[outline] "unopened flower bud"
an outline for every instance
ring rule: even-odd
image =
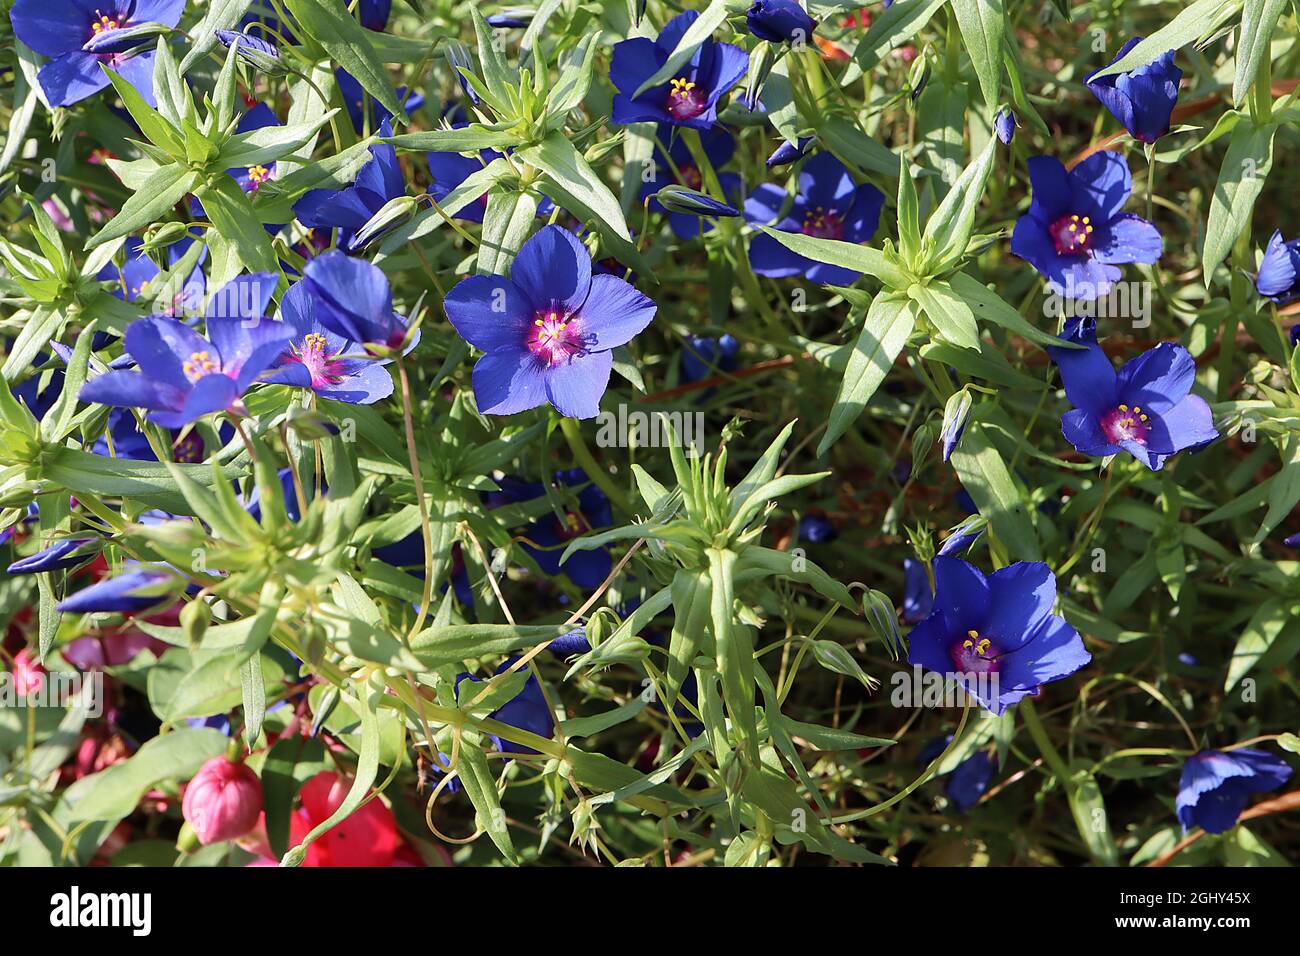
[[[256,827],[263,805],[262,785],[257,775],[243,763],[236,763],[223,756],[207,761],[186,787],[182,805],[183,815],[203,845],[239,838]]]

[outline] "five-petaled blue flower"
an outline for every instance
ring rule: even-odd
[[[518,413],[549,402],[565,417],[595,418],[612,369],[612,349],[628,342],[651,322],[657,309],[653,302],[624,280],[610,275],[592,275],[592,262],[586,248],[570,231],[548,224],[525,243],[514,260],[510,278],[483,274],[464,279],[448,293],[443,306],[451,324],[467,342],[486,353],[477,362],[472,377],[475,396],[481,412],[502,415]]]
[[[149,420],[168,428],[177,428],[213,412],[240,410],[240,398],[278,358],[293,332],[288,326],[263,317],[279,277],[273,273],[261,273],[239,277],[219,290],[209,301],[206,319],[207,340],[179,320],[157,316],[139,320],[127,327],[124,346],[138,366],[138,371],[114,370],[90,379],[80,391],[81,400],[106,405],[149,409]]]
[[[706,39],[687,62],[681,66],[676,77],[648,89],[639,96],[635,95],[640,86],[664,66],[686,32],[699,16],[698,11],[690,10],[677,15],[665,25],[655,41],[641,36],[625,40],[615,45],[610,70],[610,79],[618,91],[613,100],[612,122],[621,125],[643,122],[668,123],[705,130],[716,122],[718,101],[746,74],[749,56],[737,46]]]
[[[1250,795],[1279,788],[1292,776],[1292,769],[1286,762],[1266,752],[1249,748],[1239,748],[1231,751],[1202,751],[1187,759],[1183,768],[1176,800],[1177,817],[1185,832],[1196,825],[1211,833],[1222,833],[1232,828],[1248,802]]]
[[[1124,450],[1153,470],[1159,470],[1167,458],[1185,448],[1202,445],[1219,437],[1208,404],[1191,391],[1195,375],[1195,363],[1187,349],[1174,343],[1162,343],[1129,361],[1117,372],[1095,339],[1084,333],[1073,336],[1085,348],[1048,348],[1059,368],[1066,394],[1074,408],[1062,417],[1062,433],[1080,453],[1093,456],[1109,456]]]
[[[1039,562],[1017,562],[986,576],[965,560],[937,556],[933,563],[936,586],[932,612],[909,633],[909,663],[949,676],[983,707],[996,715],[1028,696],[1036,695],[1041,685],[1069,676],[1092,660],[1075,628],[1051,611],[1056,599],[1056,578],[1046,564]]]
[[[1034,157],[1027,162],[1032,189],[1030,210],[1016,222],[1010,251],[1031,263],[1047,280],[1052,292],[1077,300],[1092,300],[1108,294],[1112,283],[1122,275],[1117,264],[1132,263],[1155,264],[1162,251],[1162,237],[1154,225],[1136,215],[1121,212],[1132,190],[1131,175],[1125,159],[1115,152],[1103,151],[1093,154],[1068,173],[1055,157]]]
[[[666,186],[676,184],[695,190],[703,190],[703,177],[684,138],[674,135],[675,129],[664,123],[657,130],[659,144],[654,151],[651,169],[655,175],[642,186],[639,198],[643,201]],[[714,128],[701,134],[701,145],[711,165],[716,169],[730,160],[735,151],[735,139],[722,128]],[[675,235],[684,242],[700,236],[702,224],[705,232],[713,228],[711,223],[702,223],[700,216],[682,212],[671,212],[669,216],[669,223]],[[742,190],[741,176],[734,173],[719,173],[718,180],[728,200],[739,202]],[[657,200],[651,199],[650,209],[657,212],[667,212]],[[668,156],[664,155],[661,146],[667,146]]]
[[[379,361],[362,355],[363,346],[335,333],[321,323],[317,315],[317,298],[310,283],[299,281],[290,288],[281,301],[280,320],[292,330],[292,338],[265,381],[308,388],[322,397],[352,404],[370,404],[387,397],[394,391],[392,377]]]
[[[143,250],[143,241],[131,235],[123,244],[124,264],[120,267],[114,263],[107,264],[96,276],[99,281],[119,283],[112,293],[116,298],[132,301],[153,295],[157,290],[152,286],[162,272],[157,265]],[[175,277],[169,280],[169,290],[173,293],[170,302],[160,302],[162,315],[186,315],[196,311],[201,304],[206,288],[206,281],[201,265],[207,255],[206,245],[200,253],[194,266],[181,283]],[[168,246],[165,252],[169,270],[174,269],[182,260],[193,244],[193,238],[188,235]]]
[[[1092,79],[1099,70],[1089,74],[1085,81],[1088,88],[1135,139],[1150,145],[1169,131],[1172,112],[1176,103],[1182,72],[1174,63],[1175,50],[1168,50],[1150,62],[1133,70],[1096,79]],[[1115,63],[1130,52],[1144,38],[1138,35],[1124,45],[1111,63]]]
[[[868,242],[877,229],[884,200],[881,190],[870,184],[857,185],[843,164],[830,153],[820,153],[805,163],[798,177],[798,192],[784,217],[778,218],[787,198],[786,190],[773,184],[761,184],[745,202],[745,218],[752,225],[769,225],[775,222],[777,230],[854,243]],[[830,285],[849,285],[861,275],[841,267],[813,261],[791,250],[767,234],[759,234],[751,241],[749,249],[750,264],[756,274],[774,277],[804,275],[813,282]]]
[[[51,106],[70,106],[104,89],[110,83],[100,65],[118,73],[135,87],[150,105],[155,105],[152,80],[154,52],[87,52],[86,45],[102,35],[152,22],[175,28],[185,5],[185,0],[17,0],[10,12],[14,35],[36,53],[53,58],[39,71],[38,80]]]
[[[564,573],[573,584],[581,588],[591,589],[601,585],[612,569],[612,558],[606,547],[573,552],[562,566],[559,561],[569,541],[611,525],[613,517],[609,499],[589,478],[581,468],[556,472],[555,484],[566,489],[582,485],[576,494],[575,508],[566,508],[562,517],[550,510],[522,530],[520,538],[524,551],[535,561],[542,572],[550,577]],[[499,490],[485,494],[485,502],[492,508],[507,504],[536,500],[547,492],[540,482],[531,482],[508,476],[497,479]]]

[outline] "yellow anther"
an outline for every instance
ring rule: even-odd
[[[1148,416],[1146,414],[1142,414],[1139,416],[1140,420],[1144,422],[1148,420]]]
[[[1125,404],[1119,404],[1118,409],[1125,412],[1128,411],[1128,406]]]
[[[968,636],[973,639],[978,639],[979,635],[978,631],[974,629],[970,629],[968,632]]]

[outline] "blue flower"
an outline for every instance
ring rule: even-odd
[[[909,625],[916,625],[930,615],[933,605],[933,593],[925,564],[912,558],[904,558],[904,594],[902,608],[902,620]]]
[[[214,34],[219,42],[227,49],[233,48],[237,57],[255,69],[271,75],[279,75],[287,72],[287,65],[282,61],[278,46],[260,36],[229,30],[215,30]]]
[[[86,51],[85,46],[98,35],[154,22],[170,27],[177,26],[186,0],[17,0],[10,12],[13,30],[18,39],[37,53],[52,59],[39,70],[38,80],[51,106],[70,106],[104,89],[110,83],[100,65],[115,71],[135,87],[150,105],[155,105],[152,80],[154,53],[94,53]]]
[[[41,573],[74,568],[93,558],[99,553],[101,540],[98,536],[82,536],[62,539],[36,553],[11,563],[6,569],[7,573],[15,575]]]
[[[358,19],[362,26],[370,30],[378,32],[383,31],[387,26],[391,11],[392,0],[359,0],[357,7]]]
[[[155,461],[157,457],[145,433],[141,431],[135,415],[125,408],[115,408],[109,413],[107,430],[95,442],[91,450],[96,455],[130,460]],[[180,430],[170,430],[172,442],[172,460],[182,463],[201,463],[206,457],[205,443],[196,430],[188,430],[182,439]],[[225,425],[222,432],[229,431],[233,434],[233,430]]]
[[[1195,362],[1185,348],[1173,343],[1162,343],[1131,360],[1117,372],[1094,339],[1080,349],[1048,348],[1059,368],[1067,397],[1074,407],[1061,418],[1062,433],[1081,454],[1106,457],[1124,450],[1153,470],[1159,470],[1168,457],[1185,448],[1202,445],[1219,437],[1207,402],[1190,392],[1195,379]]]
[[[936,585],[933,610],[909,635],[909,663],[954,678],[981,706],[997,715],[1025,697],[1037,694],[1041,685],[1063,678],[1085,666],[1092,659],[1075,629],[1051,611],[1056,599],[1056,579],[1047,565],[1040,562],[1017,562],[986,576],[971,564],[956,558],[936,557],[933,563]]]
[[[1280,303],[1285,302],[1300,294],[1300,283],[1296,280],[1300,272],[1300,239],[1285,242],[1279,229],[1275,230],[1269,241],[1261,261],[1255,284],[1259,294]],[[1295,328],[1293,327],[1292,341],[1295,345]]]
[[[792,163],[804,155],[813,142],[813,137],[799,138],[795,144],[784,140],[773,152],[765,162],[766,168],[774,168]]]
[[[1093,79],[1098,71],[1089,74],[1085,81],[1088,88],[1135,139],[1147,144],[1153,143],[1169,131],[1172,112],[1176,103],[1182,72],[1174,63],[1175,51],[1170,49],[1149,63],[1130,71]],[[1110,63],[1114,63],[1129,53],[1143,38],[1139,35],[1126,43]]]
[[[300,284],[305,284],[314,301],[314,318],[325,328],[347,341],[393,349],[401,347],[407,338],[407,326],[403,317],[394,312],[388,279],[379,268],[366,261],[350,257],[336,250],[314,258],[306,264]]]
[[[265,381],[311,389],[318,396],[352,404],[371,404],[389,396],[393,391],[392,377],[380,361],[360,355],[363,347],[331,330],[321,323],[317,315],[317,299],[310,284],[301,280],[292,286],[281,301],[280,320],[292,330],[292,338]]]
[[[579,654],[585,654],[592,649],[585,632],[585,627],[579,627],[549,642],[548,649],[558,657],[567,658]]]
[[[675,129],[663,123],[657,130],[658,144],[670,143],[667,158],[657,144],[652,158],[654,177],[643,184],[639,198],[643,201],[669,185],[682,185],[694,190],[703,189],[703,177],[684,138],[674,135]],[[735,151],[735,139],[722,128],[713,128],[701,134],[701,145],[712,166],[717,169],[730,160]],[[677,238],[687,241],[700,236],[702,223],[698,215],[682,212],[671,212],[668,221]],[[721,173],[718,178],[724,192],[729,199],[739,202],[742,190],[741,176],[734,173]],[[658,200],[651,198],[650,207],[653,212],[668,212]],[[703,223],[704,232],[710,231],[714,226],[709,223]],[[674,176],[674,167],[679,175]]]
[[[805,163],[798,177],[798,191],[784,218],[779,215],[788,198],[785,190],[773,184],[761,184],[745,202],[745,218],[750,224],[774,225],[777,230],[854,243],[868,242],[877,229],[884,200],[881,190],[869,184],[857,185],[843,164],[830,153],[820,153]],[[801,275],[818,284],[849,285],[861,275],[841,267],[813,261],[789,249],[768,234],[753,237],[749,247],[750,264],[756,274],[774,277]]]
[[[605,548],[577,551],[561,566],[560,558],[569,542],[578,537],[611,525],[613,518],[609,498],[588,477],[581,468],[557,472],[554,477],[556,484],[567,488],[582,486],[576,495],[576,507],[565,511],[563,518],[549,511],[521,532],[522,547],[545,575],[554,576],[563,573],[577,587],[590,589],[600,586],[612,569],[612,557]],[[487,493],[486,500],[489,507],[534,500],[546,494],[542,484],[505,476],[496,480],[500,491]]]
[[[807,515],[800,521],[799,530],[799,539],[808,543],[819,544],[833,542],[838,536],[838,532],[833,523],[824,517],[816,515]]]
[[[1203,751],[1187,759],[1184,765],[1176,801],[1177,817],[1185,832],[1196,825],[1211,833],[1224,833],[1233,827],[1252,794],[1276,789],[1285,784],[1292,774],[1292,768],[1281,759],[1263,751],[1247,748],[1240,748],[1229,751]]]
[[[115,577],[103,580],[81,590],[59,603],[57,608],[60,612],[82,614],[96,612],[132,614],[148,610],[174,597],[180,581],[173,572],[154,567],[135,566],[132,570],[125,571]]]
[[[1156,263],[1162,251],[1162,236],[1153,224],[1135,215],[1121,212],[1131,193],[1132,179],[1126,162],[1117,152],[1101,151],[1090,156],[1069,172],[1053,157],[1034,157],[1027,162],[1033,193],[1029,212],[1017,221],[1011,241],[1011,252],[1030,262],[1047,280],[1052,292],[1079,300],[1091,300],[1107,294],[1122,272],[1115,265],[1127,263]]]
[[[239,277],[219,290],[209,301],[206,322],[207,340],[175,318],[153,317],[139,320],[128,326],[124,345],[138,366],[138,371],[113,370],[89,380],[81,390],[80,399],[106,405],[149,409],[149,420],[168,428],[178,428],[205,415],[221,411],[239,412],[240,398],[272,364],[286,345],[292,330],[263,316],[279,276],[262,272]]]
[[[354,182],[339,190],[311,189],[294,204],[294,214],[300,223],[313,229],[339,229],[338,248],[349,254],[360,252],[371,242],[381,236],[363,228],[392,200],[405,195],[406,186],[394,147],[386,144],[375,144],[368,149],[372,157],[361,168]],[[391,136],[391,130],[386,119],[380,130],[380,136]]]
[[[618,91],[613,100],[612,122],[621,125],[643,122],[666,123],[707,130],[716,122],[718,100],[744,77],[748,64],[748,55],[737,46],[706,39],[673,79],[652,87],[635,97],[636,90],[665,64],[683,36],[700,15],[697,11],[689,10],[675,17],[664,26],[656,40],[640,37],[625,40],[615,45],[610,70],[611,81]]]
[[[132,301],[151,295],[154,291],[151,287],[163,270],[143,251],[143,240],[133,236],[127,238],[123,246],[126,262],[120,267],[113,263],[107,265],[95,276],[99,281],[119,283],[112,293],[116,298]],[[196,263],[172,297],[170,303],[163,303],[163,315],[185,315],[195,313],[200,306],[206,289],[206,281],[201,266],[207,255],[206,245],[202,250]],[[169,270],[175,268],[193,244],[194,238],[188,235],[167,247],[166,254]],[[171,289],[175,289],[174,280]]]
[[[489,714],[488,718],[543,737],[550,737],[554,730],[554,719],[536,677],[530,675],[521,691],[513,698]],[[528,747],[510,742],[493,735],[492,739],[501,752],[521,754],[533,754],[538,752]],[[463,681],[479,683],[480,679],[465,673],[458,675],[456,683],[457,700],[460,701],[459,689]],[[496,673],[500,674],[507,670],[518,658],[512,657],[505,660],[497,669]],[[466,701],[471,700],[475,693],[467,692]]]
[[[612,349],[629,341],[653,320],[656,305],[624,280],[608,275],[592,275],[592,261],[584,245],[566,229],[548,224],[526,242],[515,257],[510,277],[479,275],[462,280],[448,294],[443,304],[450,323],[467,342],[484,352],[473,370],[473,388],[480,411],[490,414],[513,414],[550,402],[562,415],[578,418],[595,418],[612,369]]]
[[[717,338],[698,336],[693,336],[688,339],[681,355],[681,382],[686,383],[696,382],[716,374],[715,370],[722,372],[733,372],[738,366],[739,341],[728,333]]]
[[[796,0],[756,0],[746,13],[746,24],[749,32],[757,38],[775,43],[786,42],[808,45],[819,22],[809,16]]]
[[[361,134],[366,128],[367,113],[371,130],[378,130],[387,121],[391,121],[392,113],[367,93],[358,80],[340,66],[335,71],[335,78],[340,96],[356,133]],[[423,96],[413,91],[408,94],[407,87],[402,86],[395,89],[396,100],[403,105],[408,114],[422,107],[425,101]],[[379,135],[392,136],[390,130]]]
[[[997,765],[989,752],[980,750],[954,768],[948,777],[944,792],[957,812],[965,812],[977,804],[987,789]],[[944,752],[952,740],[952,735],[931,740],[916,759],[923,766],[930,764]]]

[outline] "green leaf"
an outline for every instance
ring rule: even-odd
[[[1003,0],[952,0],[952,8],[955,13],[964,44],[974,67],[985,102],[991,108],[999,103],[1004,31],[1004,15]]]
[[[105,457],[68,447],[60,447],[52,455],[45,469],[45,476],[75,494],[128,498],[134,503],[183,515],[193,513],[167,465],[157,462]],[[213,470],[209,465],[189,464],[171,465],[201,486],[210,487],[213,481]],[[226,466],[220,473],[228,480],[239,477],[242,473],[238,467]]]
[[[334,61],[356,79],[365,91],[381,104],[403,125],[410,121],[398,99],[385,69],[370,40],[371,33],[360,25],[349,13],[344,0],[284,0],[286,6],[303,32],[319,43]]]
[[[994,532],[1004,542],[1015,560],[1041,561],[1041,552],[1033,525],[1025,502],[997,448],[993,445],[983,424],[978,419],[982,409],[977,406],[959,444],[950,459],[963,487],[968,491],[982,515],[988,518]]]
[[[897,741],[893,739],[868,736],[837,728],[833,728],[801,722],[783,715],[780,718],[791,735],[798,737],[820,750],[836,751],[893,746]]]
[[[947,278],[954,293],[962,298],[980,321],[987,320],[1011,332],[1043,346],[1056,346],[1078,348],[1082,346],[1066,342],[1056,336],[1035,327],[997,293],[966,273],[954,273]]]
[[[847,86],[858,81],[865,73],[869,73],[886,55],[917,34],[945,4],[948,0],[903,0],[873,16],[870,28],[858,43],[851,68],[845,70],[840,85]]]
[[[1237,238],[1249,225],[1254,206],[1263,188],[1272,164],[1273,139],[1277,129],[1277,124],[1258,125],[1244,117],[1232,130],[1228,147],[1211,200],[1202,255],[1203,279],[1208,289],[1214,272],[1227,256]]]
[[[868,246],[836,240],[819,238],[797,233],[786,232],[763,226],[763,231],[791,250],[815,261],[838,266],[877,278],[888,288],[903,292],[911,283],[904,271],[884,252]]]
[[[1245,0],[1242,15],[1239,38],[1235,50],[1235,68],[1232,95],[1233,105],[1241,104],[1255,78],[1262,60],[1270,55],[1270,43],[1274,29],[1279,21],[1286,0]]]
[[[927,221],[924,236],[931,246],[926,272],[931,274],[945,272],[956,266],[965,255],[969,244],[979,203],[985,192],[998,140],[992,136],[981,153],[965,168],[955,184]]]
[[[918,304],[943,337],[953,344],[966,349],[978,351],[980,347],[979,331],[971,308],[944,282],[936,280],[926,285],[916,284],[909,288],[908,293]]]
[[[179,728],[148,741],[130,758],[92,775],[96,782],[72,808],[73,821],[111,821],[120,819],[130,814],[147,791],[164,780],[189,780],[206,761],[222,754],[226,750],[227,739],[219,730],[206,728]]]
[[[1067,789],[1069,804],[1079,833],[1084,839],[1093,861],[1103,866],[1113,866],[1118,864],[1118,851],[1109,823],[1101,790],[1094,776],[1086,768],[1075,772]]]
[[[517,865],[518,857],[506,823],[506,816],[502,808],[496,782],[486,755],[473,739],[466,739],[462,742],[457,769],[459,779],[466,794],[475,808],[475,822],[478,829],[487,833],[507,861]]]
[[[278,258],[271,241],[247,195],[232,177],[221,174],[208,183],[198,195],[204,209],[216,230],[239,249],[243,262],[252,271],[278,272]]]
[[[427,668],[434,669],[445,665],[482,657],[503,655],[555,639],[573,629],[559,625],[536,625],[467,624],[429,627],[411,639],[411,651]]]
[[[1098,71],[1093,78],[1098,79],[1134,70],[1151,62],[1169,50],[1178,50],[1188,44],[1210,35],[1224,22],[1236,14],[1237,5],[1219,0],[1198,0],[1181,10],[1170,22],[1147,36],[1133,47],[1125,56]]]
[[[176,204],[187,194],[195,190],[202,178],[179,163],[159,167],[144,179],[110,222],[86,243],[87,252],[106,242],[120,238],[142,230],[147,226],[166,218]]]
[[[1297,625],[1296,610],[1291,601],[1275,596],[1264,601],[1254,613],[1238,638],[1230,658],[1224,685],[1225,693],[1231,691],[1255,666],[1270,649],[1284,631]]]
[[[508,189],[496,186],[488,194],[488,202],[483,221],[476,270],[481,275],[505,275],[519,250],[529,234],[536,217],[538,203],[535,194],[528,190]]]
[[[755,706],[753,643],[750,628],[734,620],[734,572],[737,556],[734,551],[711,548],[707,550],[711,590],[710,614],[717,666],[722,683],[726,708],[746,750],[754,763],[758,763],[758,739]]]
[[[914,328],[916,317],[914,306],[902,296],[881,294],[873,301],[853,350],[849,356],[842,382],[817,451],[820,456],[852,425],[888,374]]]

